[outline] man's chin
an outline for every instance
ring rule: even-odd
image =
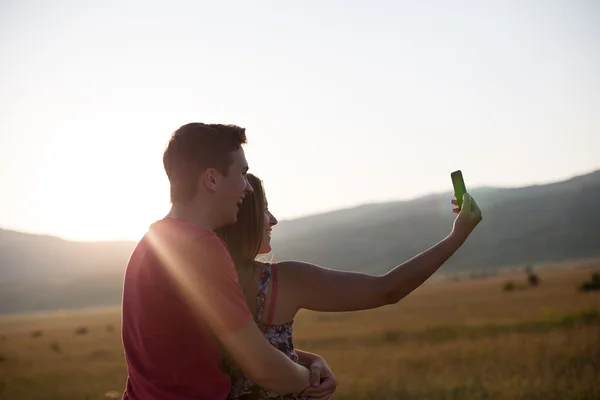
[[[230,216],[227,218],[224,217],[220,226],[218,227],[221,228],[222,228],[233,225],[234,224],[237,222],[237,213],[236,215]]]
[[[237,215],[235,218],[231,218],[230,221],[228,221],[226,225],[228,226],[231,225],[235,224],[237,221]]]

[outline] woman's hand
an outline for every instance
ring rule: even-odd
[[[463,197],[463,202],[462,209],[454,208],[453,212],[458,214],[455,220],[452,232],[452,234],[459,235],[459,237],[466,239],[480,222],[482,221],[482,212],[473,198],[466,192]],[[455,199],[450,202],[454,205],[459,205]]]
[[[337,388],[337,382],[333,373],[324,359],[320,355],[297,350],[301,363],[310,370],[310,376],[311,386],[303,391],[302,395],[318,400],[329,400]]]

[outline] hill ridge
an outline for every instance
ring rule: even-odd
[[[587,174],[579,175],[563,181],[517,188],[476,188],[471,189],[484,213],[484,220],[465,244],[444,266],[442,271],[448,273],[489,270],[504,266],[600,257],[600,169]],[[331,268],[378,273],[383,273],[428,248],[449,233],[454,219],[446,192],[428,195],[411,200],[366,204],[280,222],[273,230],[273,254],[266,256],[275,260],[296,259],[315,263]],[[24,233],[0,228],[0,313],[115,305],[119,304],[125,265],[135,245],[134,241],[72,241],[49,235]]]

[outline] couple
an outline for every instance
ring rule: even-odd
[[[125,273],[122,307],[122,336],[128,370],[128,377],[123,399],[131,400],[238,399],[329,399],[337,386],[334,375],[320,356],[294,348],[292,338],[292,321],[300,308],[322,311],[346,311],[370,309],[397,302],[422,284],[461,246],[482,218],[480,210],[468,194],[456,219],[451,233],[437,244],[382,276],[332,270],[301,262],[263,263],[255,260],[256,256],[270,251],[270,231],[277,221],[268,210],[261,180],[247,173],[248,167],[242,146],[246,143],[245,129],[236,126],[189,123],[174,132],[164,153],[163,162],[170,184],[172,208],[167,216],[153,224],[132,253]]]

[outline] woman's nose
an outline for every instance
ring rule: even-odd
[[[270,225],[273,226],[277,224],[278,222],[276,218],[269,212]]]

